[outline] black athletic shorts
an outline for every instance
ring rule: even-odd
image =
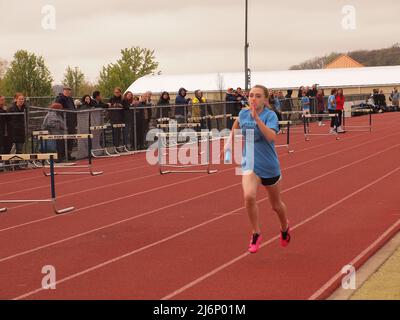
[[[281,179],[281,176],[276,176],[278,177],[268,178],[261,178],[261,182],[263,186],[273,186],[277,184]]]

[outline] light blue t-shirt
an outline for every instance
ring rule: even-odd
[[[310,101],[309,97],[305,96],[306,97],[302,97],[301,102],[302,102],[302,106],[303,110],[308,110],[309,112],[310,108]]]
[[[331,110],[336,110],[336,97],[334,95],[330,95],[328,99],[328,109]]]
[[[254,162],[251,160],[252,152],[247,152],[248,143],[246,141],[243,153],[242,171],[253,170],[256,175],[262,178],[273,178],[281,175],[280,165],[276,151],[274,142],[267,141],[254,120],[249,109],[242,109],[239,115],[239,122],[242,133],[245,138],[245,142],[251,135],[246,131],[252,129],[254,130]],[[259,115],[261,121],[265,123],[268,128],[275,130],[275,132],[279,132],[279,124],[278,119],[275,113],[267,108],[265,108]],[[253,162],[254,164],[254,169],[250,167]]]

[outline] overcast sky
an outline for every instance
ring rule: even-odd
[[[10,60],[17,49],[25,49],[42,55],[54,77],[56,83],[60,83],[66,66],[79,66],[89,81],[96,81],[101,67],[118,59],[122,47],[140,46],[155,50],[155,55],[160,64],[159,69],[163,74],[242,71],[244,62],[244,0],[93,0],[0,0],[0,58]],[[394,0],[280,0],[276,1],[260,0],[249,0],[249,22],[250,66],[253,71],[279,70],[286,69],[307,59],[335,51],[345,52],[358,49],[372,49],[388,47],[400,41],[400,0]],[[46,30],[42,28],[42,8],[46,5],[53,5],[56,10],[56,30]],[[342,20],[347,17],[341,11],[346,4],[355,7],[356,24],[354,29],[343,28]]]

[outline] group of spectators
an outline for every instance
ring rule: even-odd
[[[377,112],[400,111],[399,104],[400,98],[400,94],[397,88],[398,87],[395,87],[389,97],[389,101],[391,102],[391,105],[388,105],[385,94],[384,94],[383,90],[375,89],[373,89],[373,92],[366,102],[368,105],[373,107],[376,112]]]
[[[52,134],[77,134],[77,112],[67,112],[94,109],[106,109],[106,120],[113,124],[128,124],[129,135],[123,136],[120,129],[113,129],[113,143],[115,147],[121,145],[123,139],[129,136],[132,143],[132,137],[136,137],[137,149],[144,149],[146,145],[146,134],[150,128],[155,126],[156,119],[165,118],[174,119],[179,123],[184,123],[191,119],[201,118],[207,115],[213,115],[215,110],[207,100],[201,90],[196,90],[192,98],[188,98],[188,91],[184,88],[179,89],[174,101],[171,101],[170,95],[167,91],[162,92],[157,102],[152,102],[152,92],[148,91],[140,95],[135,95],[129,91],[123,93],[122,88],[115,88],[112,97],[104,101],[100,91],[94,91],[92,95],[85,95],[79,100],[73,100],[71,88],[65,86],[52,104],[43,122],[42,129],[47,130]],[[24,94],[16,93],[10,106],[6,106],[5,97],[0,96],[0,154],[7,154],[11,152],[14,144],[16,153],[22,153],[26,139],[25,119],[23,115],[26,107]],[[330,132],[342,132],[342,116],[345,100],[342,89],[332,89],[331,94],[326,101],[325,92],[316,84],[311,87],[299,87],[297,99],[303,111],[310,112],[312,106],[312,111],[322,114],[327,112],[339,114],[337,118],[332,118]],[[225,112],[235,117],[239,114],[240,110],[248,104],[248,93],[240,88],[228,88],[225,94]],[[278,119],[282,121],[281,110],[293,110],[293,90],[287,90],[286,95],[280,90],[270,90],[269,95],[269,106],[277,113]],[[66,158],[73,160],[72,152],[74,144],[74,140],[68,140],[66,149],[63,141],[56,141],[56,149],[61,159]],[[369,101],[378,106],[387,107],[386,98],[382,90],[374,89]],[[395,87],[389,98],[394,108],[399,109],[400,92]],[[318,120],[320,126],[324,126],[321,116]],[[228,122],[228,128],[233,123]]]

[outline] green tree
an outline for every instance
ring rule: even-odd
[[[12,96],[17,92],[21,92],[28,96],[47,96],[51,94],[51,85],[53,80],[50,71],[46,66],[43,57],[34,54],[24,50],[18,50],[15,54],[4,76],[3,83],[5,94]]]
[[[105,96],[111,96],[115,87],[120,87],[124,89],[128,88],[131,84],[139,78],[150,74],[154,74],[159,64],[155,59],[154,50],[150,50],[145,48],[135,47],[122,49],[121,52],[122,57],[116,62],[103,67],[100,73],[98,86],[104,97]]]
[[[3,78],[5,74],[7,69],[8,63],[6,60],[0,58],[0,79],[4,79]]]
[[[63,78],[62,84],[65,86],[69,86],[72,90],[72,94],[75,96],[81,96],[84,94],[83,91],[83,87],[85,84],[85,77],[84,75],[78,67],[72,68],[68,66],[64,75],[64,80]]]
[[[6,60],[0,58],[0,95],[3,95],[3,78],[6,72],[8,63],[7,62]]]

